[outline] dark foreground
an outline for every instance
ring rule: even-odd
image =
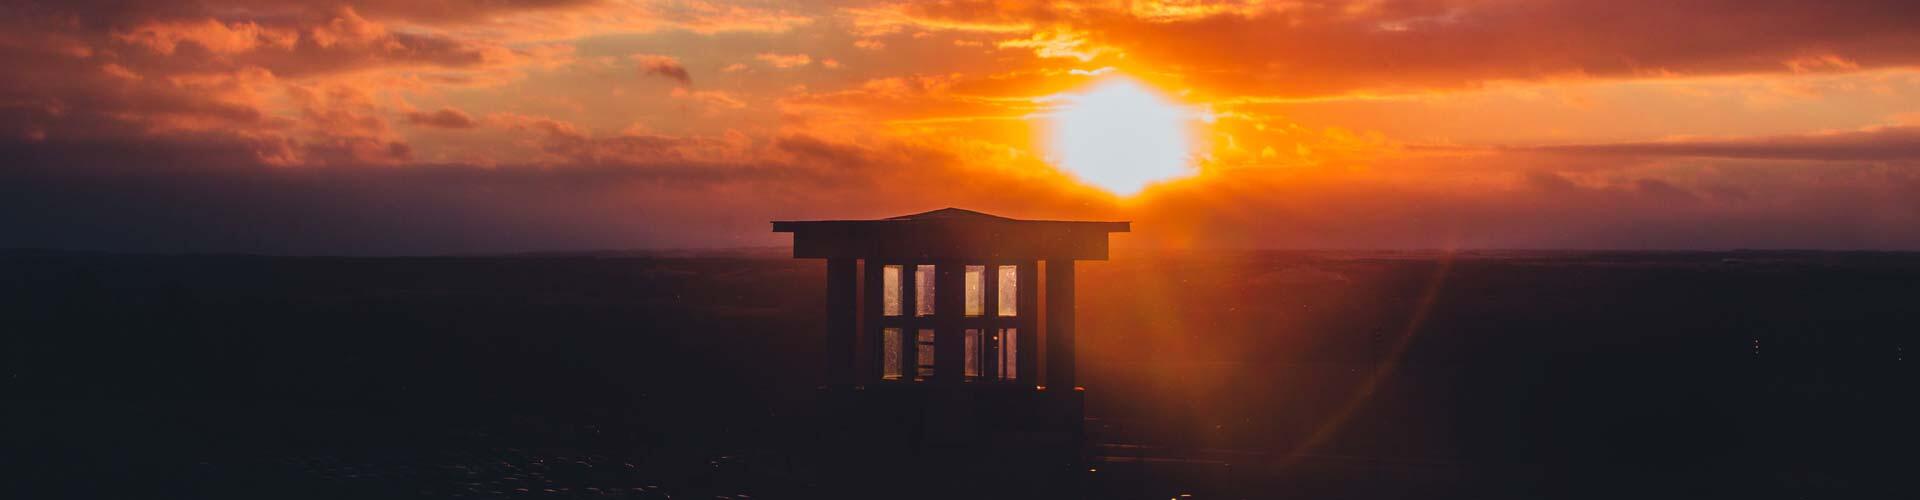
[[[1917,416],[1910,353],[1920,329],[1920,255],[1847,253],[1271,253],[1127,257],[1080,265],[1081,372],[1095,460],[1056,494],[1106,498],[1638,498],[1883,498],[1912,496]],[[4,497],[245,498],[796,498],[841,496],[853,488],[808,458],[823,325],[823,264],[775,256],[411,258],[156,257],[17,252],[0,255]],[[1024,497],[1031,484],[909,473],[941,456],[901,456],[874,479],[899,497]]]

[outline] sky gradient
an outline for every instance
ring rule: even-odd
[[[1135,220],[1135,232],[1114,238],[1118,248],[1704,248],[1920,249],[1920,4],[1906,1],[1727,1],[865,2],[657,2],[610,0],[459,0],[331,2],[260,0],[173,2],[11,0],[0,7],[0,145],[0,247],[307,254],[435,254],[631,248],[707,248],[784,245],[767,220],[883,217],[954,205],[1013,217]],[[1062,95],[1117,77],[1131,78],[1205,115],[1194,124],[1191,175],[1122,197],[1091,187],[1060,169],[1043,136]]]

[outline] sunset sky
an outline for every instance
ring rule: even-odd
[[[768,220],[884,217],[954,205],[1013,217],[1133,220],[1135,232],[1115,237],[1116,246],[1167,248],[1775,248],[1920,249],[1920,3],[1908,1],[1607,1],[663,2],[608,0],[392,0],[353,2],[222,0],[183,2],[5,0],[0,9],[0,209],[0,246],[128,251],[326,254],[425,254],[635,248],[710,248],[784,245]],[[1058,122],[1103,85],[1133,86],[1168,105],[1188,146],[1175,176],[1134,191],[1109,187],[1099,165],[1141,157],[1127,152],[1073,164]],[[1098,116],[1088,121],[1148,131],[1169,125]]]

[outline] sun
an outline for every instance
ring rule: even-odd
[[[1049,114],[1046,141],[1050,160],[1085,182],[1122,196],[1135,194],[1153,183],[1190,174],[1192,140],[1190,127],[1198,115],[1194,110],[1170,101],[1148,87],[1132,79],[1115,76],[1101,80],[1082,92],[1060,94],[1047,99],[1059,103],[1059,107]]]

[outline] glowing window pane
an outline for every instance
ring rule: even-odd
[[[935,312],[935,265],[917,265],[916,270],[916,316],[932,316]]]
[[[980,376],[983,367],[980,352],[982,345],[980,339],[982,331],[978,329],[966,329],[964,333],[964,377],[975,378]]]
[[[1011,328],[1000,328],[995,336],[996,346],[997,378],[1004,380],[1015,380],[1018,376],[1018,369],[1017,362],[1018,354],[1017,329]]]
[[[1007,317],[1016,316],[1018,310],[1017,299],[1018,295],[1017,266],[1005,265],[998,267],[997,315]]]
[[[964,280],[965,296],[965,316],[984,316],[985,303],[984,305],[985,285],[984,281],[985,266],[965,266]]]
[[[935,360],[934,331],[930,329],[919,329],[916,336],[916,371],[915,380],[922,380],[933,376]]]
[[[902,265],[888,265],[883,267],[882,277],[883,303],[883,313],[887,316],[899,316],[903,314],[902,295]]]
[[[883,332],[883,368],[882,379],[887,380],[899,380],[903,377],[901,354],[902,356],[903,331],[899,328],[885,328]]]

